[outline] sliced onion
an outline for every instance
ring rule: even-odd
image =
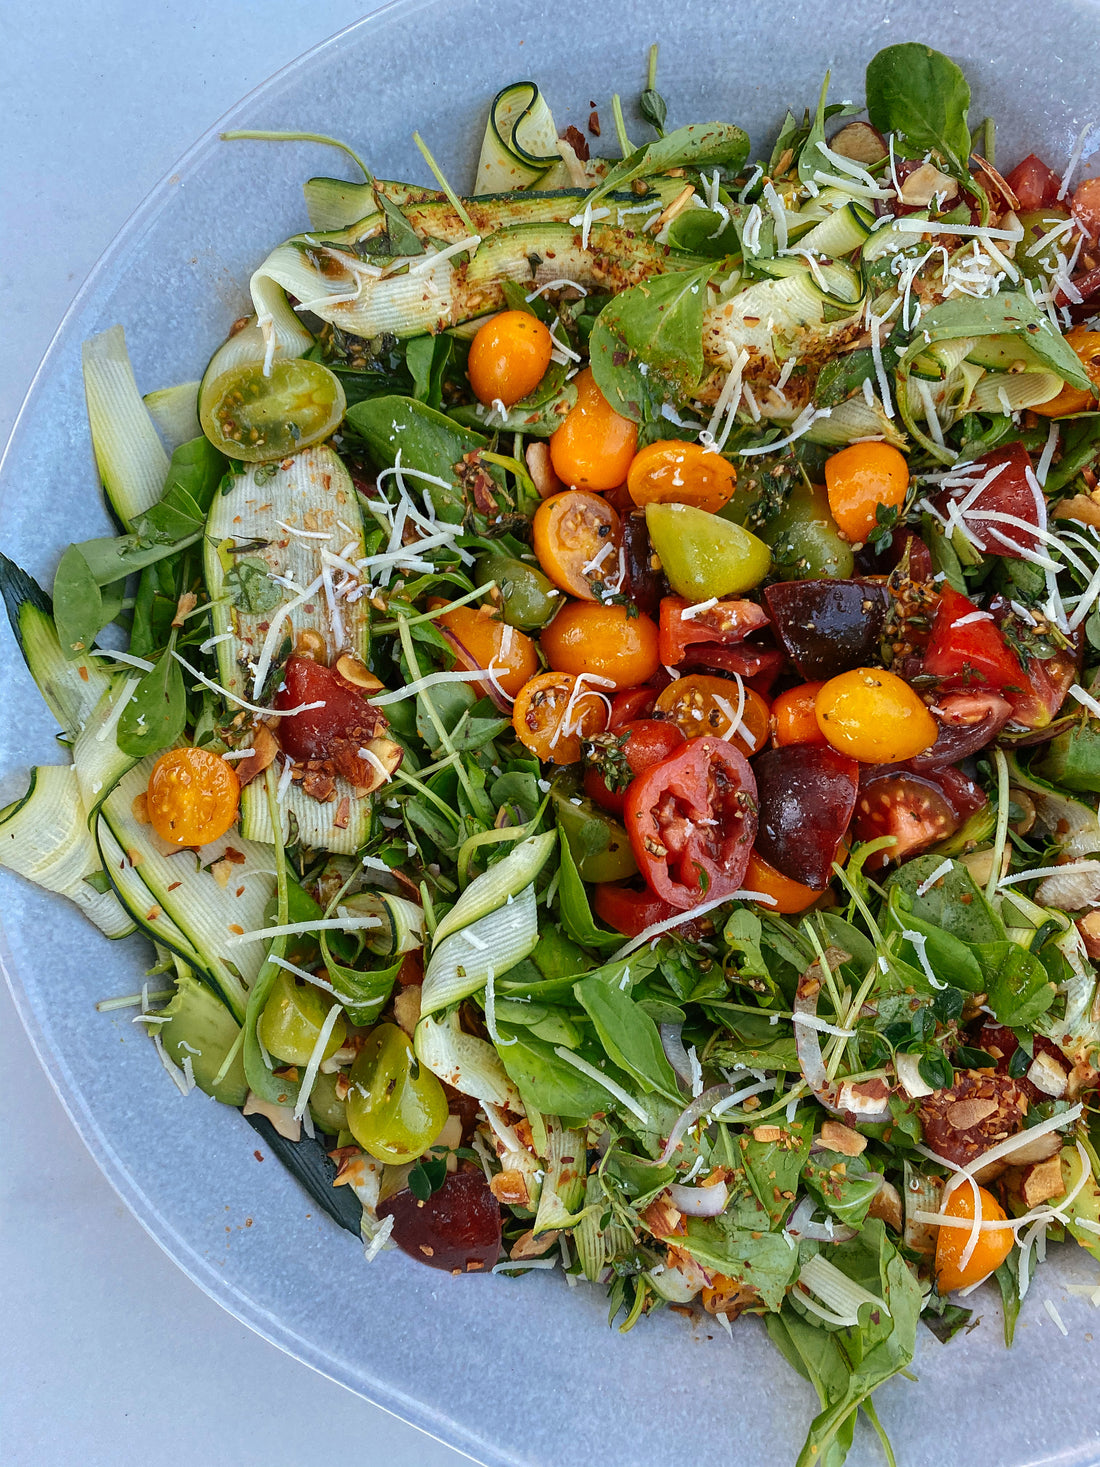
[[[796,1048],[803,1077],[820,1104],[833,1115],[846,1119],[852,1113],[838,1103],[842,1087],[828,1078],[821,1050],[819,1033],[811,1024],[795,1022],[794,1027]],[[816,1020],[818,998],[822,983],[821,964],[815,961],[800,978],[793,1008],[795,1015],[802,1014]],[[891,1120],[891,1113],[887,1105],[878,1111],[861,1111],[856,1119],[863,1124],[879,1124]],[[843,962],[847,955],[836,949],[828,949],[826,957],[830,964]]]
[[[690,1060],[682,1040],[682,1024],[659,1024],[660,1040],[666,1057],[678,1077],[690,1088],[692,1076]]]
[[[723,1181],[711,1186],[692,1186],[673,1184],[669,1189],[672,1202],[681,1213],[696,1217],[716,1217],[726,1208],[729,1198],[728,1189]]]
[[[841,1243],[849,1241],[857,1236],[857,1230],[849,1225],[833,1221],[830,1217],[824,1223],[814,1222],[813,1217],[816,1205],[812,1197],[806,1196],[799,1201],[786,1225],[785,1231],[793,1237],[818,1242]]]

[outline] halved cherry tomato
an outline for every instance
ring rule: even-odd
[[[1071,206],[1074,214],[1091,240],[1095,241],[1100,235],[1100,177],[1086,180],[1079,184],[1072,197]]]
[[[978,690],[944,694],[937,698],[933,711],[940,726],[936,743],[909,762],[916,769],[935,769],[957,764],[964,758],[981,750],[993,740],[1012,714],[1012,705],[1003,697],[990,690]]]
[[[817,696],[815,711],[819,726],[828,743],[840,752],[865,763],[878,764],[907,759],[934,745],[939,726],[916,692],[897,675],[883,669],[858,668],[827,681]]]
[[[1079,643],[1076,648],[1060,649],[1051,657],[1046,659],[1034,658],[1030,661],[1022,691],[1006,687],[1001,691],[1011,706],[1011,722],[1016,726],[1035,730],[1045,728],[1060,710],[1071,686],[1077,677],[1081,659],[1081,649]]]
[[[598,736],[584,746],[583,752],[586,765],[584,784],[585,794],[604,808],[619,814],[623,810],[628,785],[635,776],[665,758],[684,742],[684,735],[675,724],[663,720],[643,719]]]
[[[554,470],[562,481],[574,488],[598,491],[612,489],[624,482],[635,452],[637,437],[636,424],[616,413],[598,388],[590,368],[585,368],[574,380],[578,393],[577,402],[550,438],[550,455]]]
[[[633,937],[654,924],[676,916],[680,910],[648,890],[641,891],[616,883],[602,883],[592,887],[592,904],[595,914],[607,925],[627,937]]]
[[[840,855],[858,795],[859,769],[855,760],[827,746],[796,744],[766,751],[754,761],[758,792],[759,822],[756,851],[785,878],[817,891],[827,886],[832,876],[832,866]]]
[[[675,666],[681,661],[688,646],[698,643],[729,645],[741,642],[745,637],[767,625],[769,620],[767,611],[756,603],[742,599],[720,600],[705,609],[694,610],[686,599],[674,595],[662,598],[660,609],[660,661],[667,666]]]
[[[563,765],[576,762],[580,757],[582,740],[604,731],[607,725],[608,713],[605,697],[583,686],[577,691],[578,679],[570,674],[551,671],[537,675],[522,688],[516,698],[513,713],[513,727],[520,742],[541,760]]]
[[[634,721],[649,718],[653,711],[658,690],[651,687],[640,687],[625,690],[614,694],[611,700],[611,712],[608,724],[608,729],[617,730]]]
[[[967,818],[987,802],[983,790],[956,768],[917,771],[902,765],[864,771],[851,828],[856,839],[863,841],[894,835],[896,844],[868,862],[868,870],[905,860],[954,835]]]
[[[1054,418],[1087,411],[1094,411],[1097,407],[1097,392],[1064,384],[1059,392],[1046,402],[1034,406],[1031,410],[1042,416]],[[1065,340],[1077,355],[1095,388],[1100,392],[1100,332],[1078,325],[1070,328],[1065,334]]]
[[[673,440],[661,440],[648,445],[636,454],[630,466],[627,481],[630,495],[636,505],[673,502],[691,504],[715,514],[729,501],[736,489],[736,473],[732,465],[718,453],[706,451],[700,444]]]
[[[618,590],[621,521],[615,510],[597,494],[571,489],[545,500],[536,512],[532,527],[534,548],[542,569],[559,588],[580,599],[591,601],[601,601],[599,590],[609,583]]]
[[[822,895],[825,888],[815,889],[785,877],[773,867],[754,849],[750,857],[744,879],[745,889],[772,899],[760,903],[767,911],[780,914],[794,914],[804,911]]]
[[[942,1295],[976,1284],[993,1273],[1008,1256],[1015,1242],[1015,1232],[1010,1228],[981,1228],[978,1241],[964,1269],[961,1260],[972,1234],[969,1228],[940,1225],[936,1246],[935,1263],[937,1287]],[[942,1211],[950,1217],[972,1221],[975,1216],[974,1186],[964,1180],[951,1194],[942,1206]],[[1006,1221],[1006,1214],[991,1193],[983,1187],[978,1187],[978,1218],[985,1223]]]
[[[149,777],[146,801],[150,820],[158,835],[164,840],[180,846],[201,846],[218,839],[228,831],[236,819],[239,799],[239,781],[232,765],[210,750],[197,747],[171,749],[158,758]]]
[[[475,395],[486,407],[498,400],[508,407],[528,396],[540,383],[550,362],[553,345],[549,331],[543,322],[528,311],[508,310],[500,313],[479,328],[471,344],[467,364],[467,373]]]
[[[736,684],[728,679],[704,674],[693,674],[675,679],[656,698],[655,710],[678,725],[688,739],[706,734],[731,741],[750,755],[762,748],[767,739],[769,723],[769,709],[763,698],[751,689],[744,688],[744,705],[738,720],[737,715],[739,693]]]
[[[375,780],[371,764],[359,757],[358,751],[387,725],[383,714],[368,703],[360,690],[344,680],[335,670],[309,657],[291,655],[286,664],[283,686],[274,699],[275,709],[288,709],[315,702],[321,706],[280,719],[276,733],[280,748],[293,759],[298,761],[329,760],[336,771],[355,785],[369,789]]]
[[[1060,182],[1059,178],[1036,154],[1029,154],[1006,177],[1005,181],[1016,195],[1021,211],[1032,211],[1056,204]]]
[[[1028,553],[1043,550],[1039,538],[1026,527],[989,518],[990,514],[1007,515],[1030,526],[1037,526],[1042,496],[1036,483],[1032,488],[1033,473],[1027,450],[1018,440],[1007,445],[993,449],[976,459],[968,475],[976,483],[992,469],[998,468],[999,472],[969,503],[960,515],[969,533],[983,549],[1007,558],[1024,558]],[[946,515],[949,501],[969,499],[973,490],[962,487],[939,494],[932,503],[941,515]]]
[[[525,683],[538,671],[539,661],[535,643],[524,633],[506,625],[492,607],[467,605],[443,614],[438,621],[455,650],[456,660],[460,667],[492,669],[495,681],[508,696],[515,697]],[[490,691],[487,683],[472,685],[480,688],[483,696]]]
[[[777,747],[792,744],[821,744],[828,743],[818,724],[815,712],[816,697],[825,683],[818,681],[805,683],[786,690],[776,697],[771,708],[772,740]]]
[[[932,626],[931,638],[923,657],[923,670],[930,675],[959,682],[964,686],[979,685],[997,690],[1006,689],[1025,690],[1027,678],[1020,661],[989,614],[981,614],[975,604],[945,582],[941,589],[941,597]]]
[[[666,759],[636,777],[628,791],[624,819],[638,865],[651,891],[681,911],[741,889],[757,827],[756,781],[746,757],[729,742],[711,737],[692,738]]]
[[[741,676],[747,686],[766,698],[774,681],[786,663],[785,653],[775,648],[747,642],[728,647],[710,643],[693,644],[687,648],[679,666],[685,670],[708,670]]]
[[[593,674],[605,679],[617,690],[629,689],[648,680],[660,667],[657,626],[648,616],[619,605],[601,605],[574,601],[565,604],[541,634],[540,645],[550,667],[558,671]]]
[[[230,368],[202,390],[200,412],[203,431],[216,448],[232,458],[249,462],[274,462],[331,436],[341,423],[346,406],[345,390],[338,378],[321,363],[301,358],[277,358],[266,373],[261,362],[251,362]]]
[[[878,442],[864,442],[851,445],[830,456],[825,462],[825,475],[830,511],[843,534],[852,544],[862,544],[875,526],[878,505],[896,509],[903,504],[909,482],[908,464],[902,454],[890,445]]]

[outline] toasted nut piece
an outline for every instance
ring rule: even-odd
[[[150,819],[146,792],[141,790],[133,799],[131,805],[131,814],[136,822],[143,825],[150,825]]]
[[[509,1253],[510,1259],[518,1261],[541,1257],[557,1244],[561,1230],[550,1230],[542,1232],[537,1238],[532,1230],[528,1230],[519,1237]]]
[[[903,1208],[900,1194],[893,1184],[884,1180],[868,1209],[868,1215],[882,1220],[886,1225],[899,1232],[903,1229]]]
[[[752,1131],[753,1140],[761,1143],[773,1143],[780,1140],[784,1134],[782,1128],[776,1125],[765,1124],[756,1126]]]
[[[938,195],[945,203],[955,198],[959,191],[956,180],[937,169],[930,162],[921,165],[903,181],[900,192],[902,201],[909,206],[927,206]]]
[[[1019,1188],[1022,1199],[1028,1209],[1037,1206],[1044,1202],[1064,1195],[1065,1189],[1060,1156],[1056,1155],[1048,1159],[1020,1169]]]
[[[383,684],[366,666],[358,657],[350,653],[343,653],[337,659],[336,670],[343,679],[356,687],[368,692],[376,692],[382,689]]]
[[[1020,208],[1020,201],[1013,190],[999,172],[988,161],[977,154],[972,154],[972,160],[977,170],[982,176],[987,187],[992,191],[999,194],[1009,211],[1014,211]],[[1004,218],[1000,226],[1006,230],[1018,227],[1018,221],[1014,218]]]
[[[667,1237],[680,1230],[682,1215],[672,1202],[669,1193],[665,1190],[640,1214],[641,1221],[655,1237]]]
[[[295,643],[295,651],[296,655],[324,661],[327,650],[327,645],[322,634],[314,628],[303,628],[297,635]]]
[[[881,133],[867,122],[857,121],[848,124],[839,130],[829,141],[831,151],[865,166],[876,164],[888,155],[888,147]]]
[[[993,1098],[972,1097],[957,1101],[947,1107],[945,1114],[949,1124],[957,1130],[963,1131],[978,1125],[998,1110],[998,1101]]]
[[[858,1156],[866,1149],[867,1139],[855,1130],[837,1121],[829,1120],[822,1124],[818,1139],[824,1147],[850,1157]]]
[[[502,1204],[514,1206],[528,1206],[530,1201],[525,1175],[521,1172],[516,1170],[503,1170],[492,1178],[489,1185],[494,1197]]]
[[[1094,961],[1100,958],[1100,911],[1092,911],[1077,921],[1076,926],[1084,942],[1088,957]]]
[[[1088,494],[1077,494],[1058,501],[1052,508],[1051,513],[1055,518],[1070,519],[1088,525],[1100,527],[1100,488]]]
[[[293,1116],[293,1106],[285,1106],[266,1101],[249,1091],[246,1101],[242,1109],[242,1114],[246,1116],[254,1114],[262,1115],[268,1119],[279,1134],[291,1141],[298,1141],[301,1137],[301,1122]]]
[[[722,1314],[731,1319],[735,1318],[747,1307],[759,1302],[760,1295],[753,1286],[722,1274],[714,1274],[711,1286],[704,1286],[702,1293],[702,1300],[705,1310],[711,1314]]]
[[[398,1024],[411,1038],[420,1019],[422,985],[412,984],[400,989],[394,1000],[394,1016]]]
[[[385,737],[374,737],[364,746],[379,762],[381,768],[376,767],[373,759],[365,762],[369,763],[372,773],[371,783],[359,788],[361,793],[371,793],[384,785],[401,764],[404,752],[399,744]]]
[[[235,768],[240,785],[244,786],[271,765],[279,751],[279,746],[267,724],[259,723],[254,731],[251,757],[235,761]]]
[[[1027,1073],[1027,1079],[1045,1094],[1059,1099],[1065,1095],[1068,1085],[1068,1063],[1061,1063],[1059,1059],[1044,1050],[1036,1053]]]
[[[562,491],[565,487],[554,471],[551,462],[549,446],[545,441],[535,440],[528,445],[525,451],[525,460],[533,482],[541,498],[547,498]]]

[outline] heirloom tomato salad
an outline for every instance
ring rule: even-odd
[[[1099,1256],[1100,914],[1100,180],[1084,177],[1085,136],[1061,159],[995,160],[994,123],[971,118],[968,82],[947,56],[907,43],[879,52],[867,67],[865,108],[820,99],[787,115],[769,152],[728,121],[669,126],[655,61],[629,127],[619,100],[560,134],[535,83],[508,85],[492,102],[473,191],[460,197],[418,137],[434,186],[380,179],[342,143],[364,179],[310,178],[307,229],[271,250],[200,382],[139,394],[119,326],[85,343],[84,372],[94,456],[119,532],[65,548],[49,594],[6,558],[2,591],[29,669],[61,726],[66,754],[0,815],[2,863],[79,905],[108,937],[145,933],[157,958],[134,1005],[172,1080],[241,1110],[320,1203],[376,1255],[393,1245],[434,1269],[508,1274],[552,1269],[605,1290],[619,1330],[664,1307],[729,1324],[752,1313],[821,1399],[799,1462],[840,1464],[876,1385],[910,1365],[921,1321],[945,1343],[971,1318],[971,1291],[995,1277],[1008,1341],[1023,1306],[1065,1327],[1036,1270],[1056,1239]]]

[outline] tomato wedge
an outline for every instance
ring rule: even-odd
[[[769,618],[765,609],[753,602],[742,599],[717,600],[714,605],[694,611],[685,597],[669,596],[662,599],[660,607],[660,659],[665,665],[674,666],[680,662],[689,646],[699,643],[709,643],[725,646],[742,641],[749,634],[767,625]]]
[[[936,495],[934,506],[941,515],[946,515],[951,502],[961,503],[969,499],[983,476],[996,469],[997,473],[961,512],[962,521],[981,549],[1006,558],[1024,558],[1043,549],[1038,536],[1029,527],[1045,530],[1046,512],[1041,490],[1034,475],[1029,454],[1022,444],[1017,441],[988,452],[976,459],[968,469],[966,476],[974,482],[968,487],[954,488]],[[997,516],[1007,516],[1012,523]]]
[[[868,862],[868,869],[877,869],[891,862],[898,863],[914,856],[954,834],[967,818],[987,802],[983,791],[960,771],[953,768],[918,773],[901,766],[884,766],[869,772],[861,784],[853,824],[853,834],[860,842],[893,835],[897,843]]]
[[[331,761],[336,771],[357,786],[368,787],[373,783],[372,766],[359,756],[359,749],[387,727],[383,714],[366,701],[361,691],[343,679],[337,671],[309,657],[293,655],[287,661],[282,688],[273,700],[276,709],[283,710],[311,703],[322,705],[279,720],[276,737],[283,751],[295,761]]]
[[[687,741],[680,749],[633,780],[627,795],[624,818],[638,865],[651,891],[678,910],[688,910],[702,902],[731,894],[741,888],[757,829],[756,779],[746,758],[737,748],[721,739],[705,736]]]
[[[829,747],[798,742],[762,753],[754,762],[759,794],[759,829],[756,845],[757,853],[784,878],[816,891],[824,890],[833,876],[832,867],[840,853],[858,796],[859,766],[855,760]]]
[[[679,910],[649,890],[640,891],[617,883],[599,883],[592,888],[592,907],[600,920],[626,937],[634,937],[653,924],[675,916]]]
[[[684,742],[684,735],[676,724],[665,720],[642,719],[628,723],[612,732],[596,736],[582,746],[585,762],[584,789],[586,794],[603,808],[619,814],[623,809],[629,784],[638,774],[663,760]]]
[[[614,694],[611,699],[611,711],[608,724],[610,730],[619,730],[629,723],[638,720],[647,719],[652,715],[658,690],[652,687],[644,686],[625,690]]]
[[[930,675],[957,682],[966,687],[978,684],[997,690],[1010,689],[1021,691],[1027,687],[1028,680],[1020,661],[989,614],[980,612],[973,602],[945,582],[942,587],[940,603],[933,623],[931,638],[923,659],[923,670]]]
[[[1005,181],[1016,195],[1022,211],[1031,211],[1055,205],[1058,200],[1059,178],[1036,154],[1028,154],[1006,177]]]

